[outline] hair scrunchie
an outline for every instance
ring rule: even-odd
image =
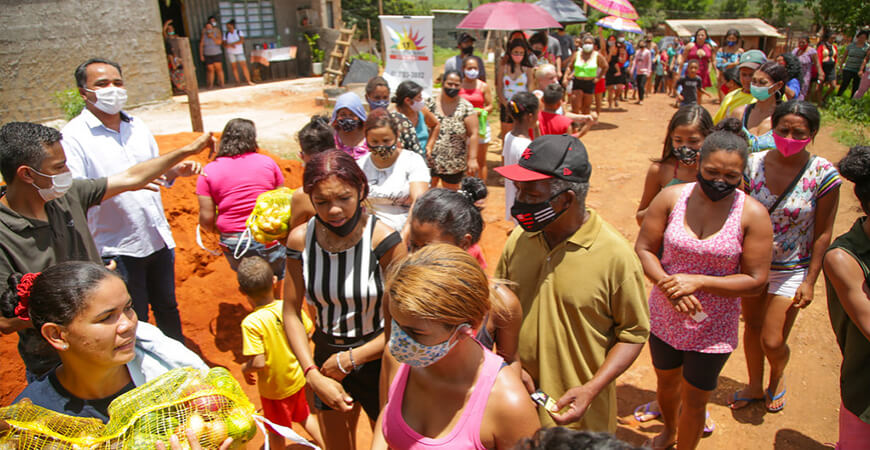
[[[17,293],[19,300],[18,304],[15,306],[14,311],[15,316],[23,320],[30,320],[29,311],[29,302],[34,281],[38,277],[40,273],[28,273],[23,275],[17,286]]]

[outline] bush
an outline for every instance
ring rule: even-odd
[[[850,147],[856,145],[870,145],[870,96],[865,96],[857,100],[846,97],[834,96],[828,99],[827,103],[822,111],[824,119],[836,122],[836,129],[833,134],[840,143]]]
[[[361,53],[351,57],[351,60],[356,59],[364,60],[365,61],[372,62],[380,66],[383,66],[383,62],[379,58],[373,54],[369,53]]]
[[[311,50],[311,57],[313,63],[322,62],[324,57],[324,51],[318,47],[318,42],[320,38],[319,34],[315,33],[305,33],[304,36],[308,43]]]
[[[857,100],[845,97],[838,96],[834,96],[828,99],[827,105],[825,106],[824,111],[834,118],[841,119],[854,123],[866,125],[870,125],[870,96],[865,96]]]
[[[63,112],[66,120],[70,120],[79,115],[85,106],[84,100],[76,89],[70,89],[54,92],[53,95],[55,101]]]

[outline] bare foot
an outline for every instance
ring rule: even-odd
[[[650,439],[645,442],[644,447],[649,448],[655,450],[661,450],[670,449],[674,447],[676,443],[676,434],[665,429],[661,433]]]

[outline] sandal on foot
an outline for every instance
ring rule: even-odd
[[[651,410],[651,405],[655,402],[649,402],[639,406],[634,410],[634,417],[637,421],[641,423],[653,420],[661,416],[661,412]],[[643,409],[643,411],[640,410]]]
[[[710,419],[710,414],[708,410],[706,413],[704,426],[703,430],[703,434],[706,436],[712,434],[716,427],[714,422]],[[709,425],[708,427],[708,423],[709,421]]]
[[[783,399],[781,404],[777,407],[771,407],[770,404],[784,397],[786,393],[785,387],[782,391],[774,396],[772,396],[769,389],[766,390],[766,395],[769,400],[770,401],[766,407],[767,411],[772,413],[781,412],[785,405],[785,399]]]
[[[765,399],[763,398],[740,397],[739,391],[735,391],[729,404],[730,409],[734,410],[738,410],[746,407],[755,402],[760,401]],[[738,402],[744,402],[745,404],[741,406],[737,407],[733,406]]]

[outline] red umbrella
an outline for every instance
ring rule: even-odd
[[[456,27],[460,29],[503,30],[561,28],[561,25],[546,10],[532,3],[518,3],[506,1],[487,3],[479,6],[470,12]]]

